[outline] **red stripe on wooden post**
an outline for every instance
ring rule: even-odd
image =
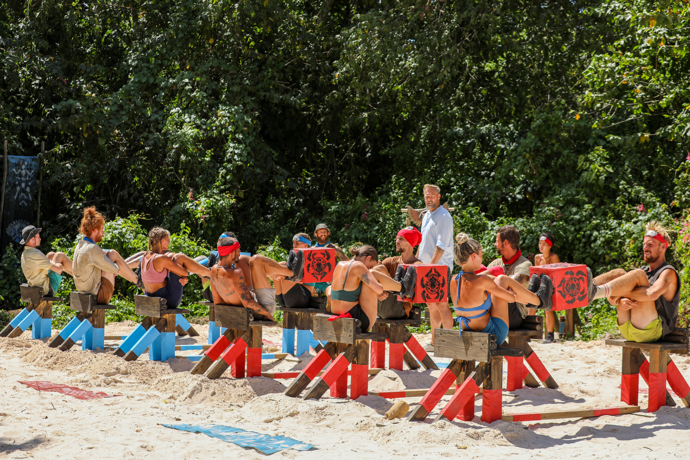
[[[222,335],[213,343],[214,344],[203,353],[213,361],[218,359],[222,352],[228,348],[231,344],[231,343],[226,336]]]
[[[351,393],[350,397],[354,400],[361,396],[368,396],[368,364],[352,364],[351,378],[350,393]]]
[[[484,388],[482,395],[483,395],[482,406],[482,416],[481,420],[487,423],[491,423],[498,420],[501,420],[502,414],[502,389],[488,390]]]
[[[629,405],[638,405],[639,381],[639,374],[629,374],[631,375],[622,374],[621,391],[621,401]]]
[[[262,355],[262,348],[248,348],[247,353],[247,377],[260,377],[262,369],[261,367]]]
[[[529,365],[541,381],[544,382],[550,377],[550,374],[536,354],[537,353],[532,353],[527,357],[525,358]]]
[[[301,372],[279,372],[271,373],[273,372],[269,372],[265,373],[260,374],[265,377],[276,379],[284,379],[295,378],[299,376]]]
[[[385,398],[389,399],[396,398],[403,398],[407,396],[407,395],[406,391],[393,391],[389,392],[379,392],[375,395]]]
[[[412,334],[410,334],[410,338],[408,340],[405,344],[415,357],[421,362],[427,356],[427,352],[423,348]]]
[[[371,367],[376,368],[385,368],[385,352],[386,348],[385,346],[385,342],[381,341],[371,341],[370,348],[371,349],[370,354],[370,363]]]
[[[317,354],[303,370],[304,374],[310,379],[308,380],[313,380],[323,368],[327,365],[330,360],[330,356],[325,349],[323,349],[317,353]]]
[[[648,412],[654,412],[666,404],[666,373],[659,373],[649,372],[649,397]]]
[[[671,360],[667,365],[667,378],[672,390],[681,398],[684,399],[690,396],[690,387],[678,369],[675,363]]]
[[[342,354],[337,357],[324,373],[321,378],[329,385],[329,387],[333,385],[338,378],[344,373],[346,373],[347,369],[350,363]]]
[[[335,380],[334,384],[330,385],[330,396],[336,398],[347,398],[347,393],[348,373],[349,372],[345,371]]]
[[[237,378],[245,378],[245,366],[246,368],[245,360],[246,362],[245,355],[244,350],[235,360],[231,365],[231,373],[232,377]]]
[[[237,359],[241,355],[244,359],[244,354],[246,347],[246,342],[240,338],[219,357],[224,360],[228,365],[232,365]]]
[[[442,415],[449,420],[454,420],[467,405],[467,403],[471,401],[474,406],[474,395],[479,392],[479,388],[474,379],[470,377],[465,380],[462,385],[457,388],[455,393],[448,403],[444,407],[441,411],[441,415]]]
[[[526,369],[523,363],[523,357],[510,357],[506,356],[505,358],[508,364],[506,390],[511,391],[523,388],[523,381]]]
[[[420,402],[420,404],[429,414],[445,394],[446,392],[455,382],[456,377],[450,369],[445,369]]]
[[[621,413],[621,408],[603,408],[601,409],[594,409],[594,416],[615,415],[620,415]],[[665,399],[665,393],[664,395],[664,401]]]
[[[389,343],[389,369],[399,370],[403,370],[403,358],[406,351],[405,345],[402,343]]]
[[[509,417],[512,417],[512,421],[514,422],[527,421],[537,421],[542,420],[542,414],[538,413],[533,413],[535,414],[513,414]]]

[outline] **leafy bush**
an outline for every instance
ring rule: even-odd
[[[13,310],[21,307],[19,286],[27,281],[22,273],[20,260],[22,248],[11,244],[6,250],[0,262],[0,304],[3,310]]]

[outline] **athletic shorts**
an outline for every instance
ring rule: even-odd
[[[48,274],[49,282],[50,288],[49,286],[49,291],[46,296],[50,297],[55,295],[58,291],[62,279],[62,275],[55,272],[49,269]]]
[[[495,317],[491,317],[487,326],[480,332],[494,334],[496,337],[496,342],[499,347],[504,342],[507,337],[509,330],[508,326],[502,319]]]
[[[630,321],[628,321],[622,325],[619,325],[619,329],[623,338],[628,341],[642,343],[656,342],[662,337],[663,329],[661,318],[658,317],[650,323],[643,329],[638,329],[634,327]]]
[[[397,299],[397,294],[389,293],[388,297],[384,300],[378,300],[377,313],[379,318],[386,319],[406,319],[407,317],[403,302]]]
[[[177,308],[181,303],[183,292],[183,287],[180,281],[180,276],[170,271],[168,273],[166,286],[152,293],[146,293],[147,296],[154,297],[158,297],[166,299],[168,308]]]
[[[360,319],[362,332],[368,332],[370,327],[370,322],[368,317],[359,304],[354,305],[348,312],[354,319]]]
[[[260,288],[255,290],[256,299],[258,303],[272,315],[275,313],[276,307],[276,296],[274,288]]]
[[[113,295],[114,291],[114,286],[109,280],[105,278],[101,278],[101,284],[97,294],[97,303],[103,305],[108,304]]]
[[[295,284],[291,289],[286,292],[282,294],[284,304],[286,308],[309,308],[309,305],[311,297],[311,292],[304,286],[300,284]]]

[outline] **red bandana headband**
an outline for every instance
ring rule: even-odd
[[[232,253],[235,250],[240,248],[240,244],[239,242],[235,242],[235,243],[229,246],[217,246],[217,251],[218,249],[219,256],[223,257],[228,255]]]
[[[670,247],[670,245],[664,238],[661,234],[656,232],[657,231],[650,230],[645,233],[645,237],[649,237],[657,240],[667,245],[667,247]]]
[[[544,236],[541,236],[540,239],[540,241],[545,241],[551,248],[553,245],[553,244],[548,237]]]

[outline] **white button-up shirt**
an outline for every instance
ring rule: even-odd
[[[451,274],[453,267],[453,221],[451,215],[443,206],[439,206],[436,210],[424,214],[421,227],[422,239],[420,245],[418,258],[424,263],[431,263],[435,251],[437,247],[443,250],[444,254],[437,263],[447,265]]]

